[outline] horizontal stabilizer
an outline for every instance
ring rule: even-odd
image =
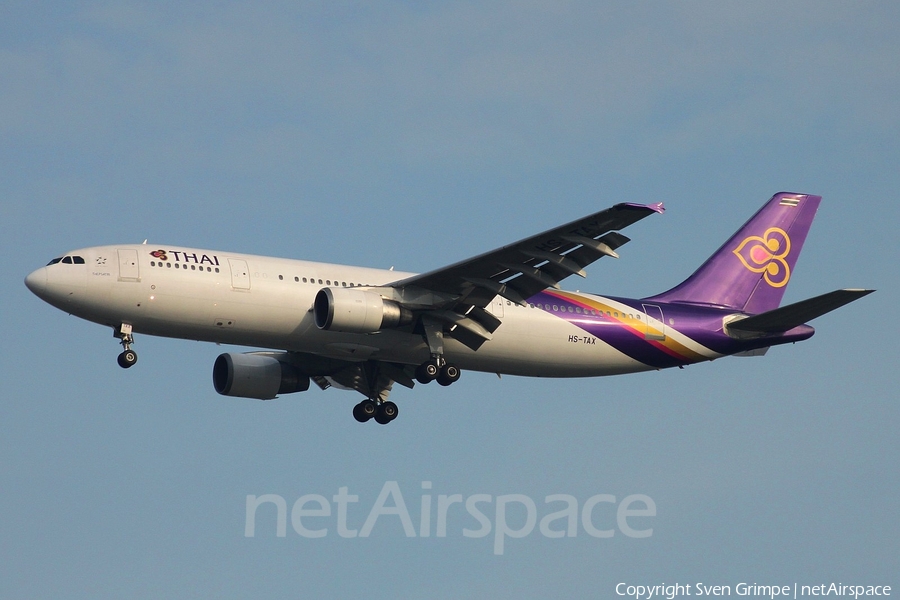
[[[785,332],[876,291],[874,290],[852,289],[842,289],[749,317],[728,323],[727,328],[730,332],[764,334]]]

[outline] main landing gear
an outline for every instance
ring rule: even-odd
[[[120,367],[127,369],[134,365],[137,361],[137,355],[135,351],[131,349],[131,345],[135,342],[132,333],[132,326],[129,324],[122,324],[119,330],[114,332],[114,336],[120,339],[120,342],[124,349],[122,353],[118,355],[117,360]]]
[[[459,368],[454,365],[447,363],[445,359],[441,356],[435,356],[430,360],[420,365],[416,370],[416,378],[419,383],[426,384],[436,379],[441,386],[448,386],[457,381],[460,377],[461,373]]]
[[[448,386],[459,379],[461,373],[458,367],[447,362],[443,355],[443,326],[433,318],[423,317],[422,322],[422,331],[431,355],[431,359],[421,364],[416,370],[416,378],[419,383],[426,384],[436,379],[441,386]]]
[[[443,355],[443,325],[435,319],[425,316],[421,322],[422,332],[430,352],[431,358],[417,367],[415,373],[416,380],[423,385],[435,380],[442,386],[449,386],[460,378],[461,373],[458,367],[447,362]],[[353,416],[359,422],[366,422],[372,419],[381,424],[386,424],[397,418],[398,410],[396,404],[376,396],[362,401],[353,408]],[[375,378],[369,381],[369,390],[374,389]]]
[[[353,410],[353,416],[359,422],[364,423],[374,418],[377,423],[384,425],[394,420],[398,414],[398,408],[396,404],[390,401],[386,401],[378,403],[372,399],[367,399],[356,405]]]

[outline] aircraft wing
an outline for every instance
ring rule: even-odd
[[[559,282],[573,274],[585,277],[584,267],[604,256],[618,257],[616,249],[631,240],[618,231],[652,214],[665,211],[662,203],[647,205],[621,203],[612,207],[497,249],[436,270],[397,281],[385,286],[396,291],[395,298],[413,309],[424,309],[426,318],[442,323],[456,339],[476,350],[500,324],[499,320],[483,309],[498,295],[523,306],[529,297],[549,287],[559,288]]]
[[[521,304],[529,297],[549,287],[558,287],[559,282],[573,274],[585,276],[583,268],[603,256],[619,257],[614,251],[630,239],[616,232],[652,214],[665,211],[662,203],[651,205],[623,203],[475,257],[432,271],[392,283],[389,287],[418,287],[433,291],[482,299],[476,304],[485,307],[496,294]],[[473,293],[476,289],[487,293]]]

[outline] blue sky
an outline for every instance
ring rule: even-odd
[[[4,597],[452,597],[614,596],[616,583],[811,584],[835,582],[899,586],[897,351],[896,189],[900,189],[900,8],[888,2],[819,2],[786,3],[258,3],[32,3],[0,7],[0,238],[6,260],[0,374],[0,595]],[[756,359],[727,359],[686,369],[604,379],[536,380],[466,372],[454,387],[422,386],[393,392],[402,416],[387,428],[352,421],[353,393],[314,390],[267,403],[217,396],[210,382],[216,345],[137,336],[140,364],[125,372],[114,363],[119,349],[108,331],[46,306],[21,284],[25,274],[70,248],[143,241],[424,272],[621,202],[666,202],[667,212],[634,225],[620,261],[600,261],[572,288],[624,296],[647,296],[679,283],[776,191],[822,194],[824,200],[784,300],[791,302],[842,287],[878,288],[878,293],[816,321],[816,337]],[[246,496],[278,494],[290,505],[303,495],[357,494],[347,519],[359,530],[386,482],[397,481],[417,529],[421,495],[522,495],[535,500],[539,519],[550,511],[544,497],[564,493],[583,503],[596,494],[650,496],[658,515],[633,522],[654,529],[650,538],[593,538],[580,525],[575,538],[550,539],[535,531],[494,555],[494,537],[464,538],[478,524],[463,511],[451,513],[447,538],[407,538],[398,516],[382,515],[368,538],[342,539],[332,517],[324,538],[276,537],[274,511],[259,511],[256,537],[244,537]],[[613,504],[597,505],[597,525],[616,523]],[[524,522],[524,507],[513,506],[507,518],[514,528]]]

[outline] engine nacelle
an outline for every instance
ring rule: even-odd
[[[314,315],[316,325],[319,329],[352,333],[373,333],[382,329],[396,327],[412,323],[413,315],[409,310],[394,301],[385,299],[377,293],[353,288],[323,288],[317,293],[314,303]]]
[[[223,395],[266,400],[275,398],[277,394],[284,394],[309,390],[310,383],[309,377],[301,373],[293,366],[276,358],[279,353],[225,353],[217,357],[213,370],[213,381],[216,391]]]

